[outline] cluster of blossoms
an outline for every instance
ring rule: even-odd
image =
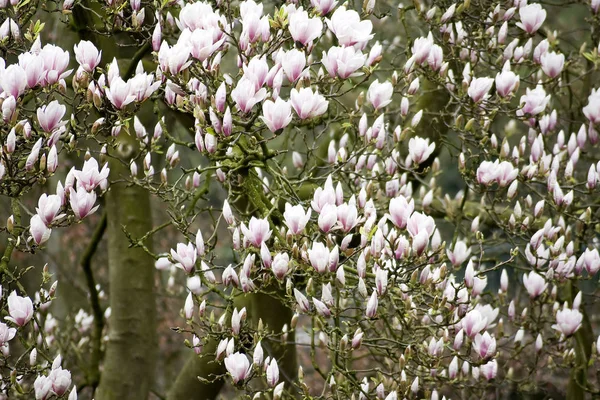
[[[117,222],[133,247],[156,259],[156,269],[168,277],[166,290],[185,297],[182,314],[191,355],[216,366],[208,377],[194,372],[205,384],[229,379],[240,396],[251,398],[339,397],[356,399],[449,398],[535,392],[557,378],[570,382],[558,391],[574,398],[600,395],[600,383],[591,371],[599,366],[600,340],[595,312],[600,261],[598,227],[600,88],[593,88],[600,60],[598,44],[572,47],[550,28],[550,13],[539,3],[519,0],[483,5],[445,1],[398,7],[396,16],[378,17],[379,5],[367,0],[360,11],[334,1],[289,2],[274,8],[249,0],[236,4],[203,1],[151,4],[107,0],[104,25],[145,41],[125,72],[90,40],[80,40],[71,51],[46,43],[12,11],[17,3],[0,1],[0,13],[13,16],[0,25],[1,54],[19,54],[0,59],[1,140],[0,193],[11,198],[11,211],[6,223],[7,251],[0,264],[2,285],[19,288],[0,304],[7,315],[0,325],[0,346],[11,380],[3,380],[3,393],[33,393],[36,399],[77,398],[70,371],[61,367],[63,350],[57,320],[47,311],[57,286],[39,290],[33,302],[8,264],[13,250],[32,253],[48,245],[51,233],[78,223],[98,211],[98,199],[121,184],[155,197],[168,212],[168,223],[150,231],[130,233],[126,222]],[[98,288],[88,274],[93,314],[81,311],[72,319],[80,335],[96,328],[97,353],[119,341],[104,340],[104,321],[121,321],[125,306],[100,310]],[[179,232],[156,252],[145,242],[167,225]],[[17,338],[26,345],[30,366],[10,355],[9,343]],[[33,211],[20,198],[43,187]],[[54,195],[41,185],[59,176]],[[66,16],[76,4],[65,1],[61,9]],[[67,156],[85,154],[74,166]],[[600,6],[595,0],[589,6],[595,16]],[[43,285],[49,282],[48,270],[42,271]],[[131,295],[143,291],[139,279]],[[124,282],[110,281],[122,293]],[[157,291],[151,278],[145,290]],[[145,115],[150,102],[156,115]],[[308,357],[294,357],[306,347]],[[598,18],[588,21],[595,30]]]

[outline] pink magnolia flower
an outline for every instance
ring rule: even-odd
[[[495,79],[496,91],[501,97],[507,97],[513,94],[517,90],[520,81],[520,77],[516,74],[510,70],[510,65],[508,61],[507,61],[503,70],[503,71],[497,74]]]
[[[277,384],[279,380],[279,370],[276,359],[272,358],[266,370],[266,376],[267,384],[271,387],[275,387]]]
[[[299,118],[303,120],[320,116],[326,112],[329,104],[325,98],[316,91],[315,92],[310,88],[300,88],[299,92],[296,88],[291,90],[291,103]]]
[[[515,180],[518,175],[518,169],[513,166],[513,164],[507,161],[504,161],[497,164],[497,173],[496,178],[497,182],[500,187],[504,187],[508,185]]]
[[[255,104],[262,101],[266,96],[266,89],[262,88],[257,90],[253,82],[245,76],[241,78],[236,87],[232,92],[231,96],[242,113],[248,113],[253,108]]]
[[[295,42],[298,42],[305,46],[309,45],[315,39],[320,36],[323,29],[323,24],[320,18],[309,18],[307,11],[300,11],[298,10],[289,16],[289,30],[291,35]]]
[[[288,254],[284,253],[279,253],[275,255],[275,256],[272,262],[271,267],[273,273],[277,279],[282,280],[287,274],[289,270],[289,258]]]
[[[524,274],[523,278],[523,282],[526,289],[529,294],[530,298],[534,299],[540,295],[546,290],[547,286],[545,279],[534,271],[531,271],[528,275]]]
[[[56,129],[64,125],[67,121],[61,121],[66,111],[66,107],[58,102],[59,101],[54,100],[47,105],[43,105],[43,106],[37,109],[37,115],[38,121],[41,127],[45,132],[50,133]]]
[[[378,298],[377,293],[378,292],[374,291],[373,292],[369,299],[367,303],[365,314],[367,318],[373,318],[376,316],[378,305]]]
[[[231,376],[235,384],[242,382],[247,379],[250,375],[251,371],[251,366],[249,361],[246,355],[238,352],[236,352],[227,356],[224,361],[226,368],[228,372]]]
[[[353,10],[346,10],[346,6],[340,6],[333,14],[331,18],[326,20],[327,25],[337,38],[340,45],[345,46],[356,46],[361,49],[364,48],[367,43],[373,36],[371,32],[373,27],[372,22],[368,20],[361,21],[358,13]]]
[[[422,37],[415,39],[412,48],[412,53],[414,58],[414,62],[420,65],[427,61],[429,57],[433,44],[433,39],[431,31],[427,37]]]
[[[487,332],[482,333],[484,334],[477,334],[474,339],[473,344],[473,350],[478,354],[480,358],[484,360],[490,358],[494,356],[496,352],[496,339]]]
[[[414,210],[414,201],[412,198],[409,203],[404,196],[400,195],[399,196],[390,200],[389,207],[389,215],[391,220],[398,228],[403,229],[406,227],[409,219]]]
[[[546,18],[546,12],[539,3],[533,3],[520,8],[519,10],[520,22],[516,24],[519,27],[528,33],[531,34],[535,33],[542,25]]]
[[[485,379],[489,381],[490,380],[494,379],[496,377],[498,368],[498,364],[496,360],[494,359],[480,366],[480,370]]]
[[[354,75],[356,71],[364,65],[366,57],[360,50],[357,50],[353,47],[334,47],[329,48],[327,53],[323,52],[322,62],[331,77],[338,77],[342,79],[345,79]]]
[[[305,212],[304,208],[300,205],[290,206],[292,205],[286,202],[284,214],[284,222],[288,227],[290,231],[293,235],[299,234],[303,232],[307,223],[310,220],[311,212],[310,208]]]
[[[184,40],[179,42],[171,47],[164,40],[158,52],[158,59],[160,67],[163,72],[175,75],[188,68],[192,61],[190,58],[192,48],[189,43],[189,40],[185,40],[188,36],[184,36]]]
[[[39,375],[34,381],[34,385],[35,399],[38,400],[45,400],[53,396],[52,389],[52,380],[47,377],[43,375]]]
[[[592,124],[596,124],[600,123],[600,89],[593,89],[588,99],[588,103],[583,109],[584,114]]]
[[[472,79],[468,89],[468,94],[475,103],[479,102],[488,98],[490,94],[488,94],[492,87],[494,82],[494,79],[487,77],[481,77]]]
[[[244,236],[247,241],[255,247],[260,248],[262,243],[268,241],[272,233],[269,223],[267,219],[258,219],[252,216],[249,222],[248,227],[243,223],[241,225],[241,229]]]
[[[23,94],[27,85],[27,75],[25,71],[21,66],[13,64],[7,67],[6,69],[0,70],[0,86],[2,89],[3,93],[7,95],[7,97],[12,96],[16,99],[22,94]]]
[[[178,243],[176,249],[177,250],[170,249],[171,256],[181,267],[187,274],[193,272],[197,258],[197,253],[196,249],[192,243],[188,243],[187,245],[183,243]]]
[[[282,64],[282,68],[286,76],[291,83],[295,82],[302,74],[306,65],[306,56],[301,50],[293,49],[288,51],[283,54],[281,64]]]
[[[47,44],[40,50],[40,55],[44,61],[44,68],[46,72],[45,81],[46,84],[51,85],[68,76],[73,70],[66,70],[69,64],[70,57],[68,52],[57,46],[51,44]]]
[[[263,104],[262,108],[263,112],[263,116],[260,117],[267,126],[270,131],[274,133],[286,127],[291,122],[293,117],[292,115],[290,103],[278,97],[274,102],[270,100],[266,100]]]
[[[328,271],[329,267],[329,260],[330,252],[328,248],[324,244],[320,242],[313,242],[312,248],[308,250],[308,254],[310,262],[313,267],[319,273],[324,273]]]
[[[41,245],[49,239],[51,234],[51,229],[49,229],[44,221],[40,215],[36,214],[30,219],[30,233],[34,241],[37,245]]]
[[[115,108],[119,109],[123,108],[132,102],[136,99],[135,95],[131,93],[131,81],[124,82],[119,76],[114,77],[110,83],[110,87],[105,89],[106,96]]]
[[[557,311],[556,318],[556,323],[552,327],[563,334],[568,337],[572,335],[581,327],[583,319],[583,315],[579,310],[575,309],[564,308],[561,310]]]
[[[197,29],[193,31],[185,30],[180,37],[179,42],[186,41],[189,47],[191,56],[200,61],[204,61],[211,57],[222,45],[225,40],[224,36],[215,42],[215,37],[219,37],[214,32],[213,28],[205,30],[203,29]]]
[[[328,203],[324,204],[319,213],[318,221],[318,226],[323,232],[328,233],[333,227],[337,221],[337,205]]]
[[[82,219],[92,214],[97,210],[99,206],[94,206],[96,199],[96,193],[93,191],[89,192],[85,190],[85,188],[79,187],[76,189],[71,189],[70,194],[70,204],[73,211],[75,215],[78,219]]]
[[[244,77],[249,80],[255,84],[255,91],[258,91],[266,83],[269,76],[269,68],[265,57],[257,57],[252,58],[247,65],[243,65]]]
[[[325,15],[329,13],[337,5],[337,1],[333,0],[311,0],[311,5],[318,11],[320,15]]]
[[[48,195],[44,193],[40,197],[38,201],[38,206],[36,209],[37,215],[39,215],[43,222],[47,225],[51,224],[55,220],[62,217],[62,215],[59,216],[58,213],[62,205],[62,199],[57,195]]]
[[[100,64],[102,52],[97,49],[93,43],[89,41],[84,40],[79,42],[79,44],[74,45],[75,58],[84,71],[89,73],[93,72],[95,68]]]
[[[452,265],[456,267],[459,266],[468,259],[471,254],[471,250],[464,241],[457,241],[454,247],[453,251],[447,248],[447,255]]]
[[[517,111],[517,115],[529,115],[533,116],[543,112],[551,98],[550,95],[546,95],[546,93],[541,85],[532,90],[528,88],[526,90],[526,95],[521,96],[520,103],[522,107],[521,109]]]
[[[337,207],[337,222],[342,231],[347,233],[351,230],[357,225],[358,221],[358,212],[355,204],[344,203]]]
[[[180,9],[179,18],[175,20],[178,28],[182,31],[187,28],[191,31],[198,29],[209,29],[213,28],[216,31],[212,32],[220,38],[223,34],[219,26],[227,27],[227,22],[226,17],[219,14],[218,10],[213,10],[211,3],[204,1],[196,2],[187,3]]]
[[[336,204],[336,193],[332,181],[331,176],[329,176],[326,181],[323,187],[318,187],[315,191],[311,205],[316,212],[320,213],[323,207],[327,204]]]
[[[367,92],[367,99],[377,111],[391,103],[392,99],[393,91],[393,86],[391,82],[387,81],[380,83],[377,79],[371,83]]]
[[[560,75],[563,69],[564,65],[565,58],[564,54],[560,53],[552,52],[547,52],[542,55],[540,60],[542,69],[545,74],[551,78],[555,78]]]
[[[435,222],[433,218],[422,213],[418,212],[414,212],[410,217],[407,224],[407,229],[412,237],[416,237],[419,233],[426,232],[427,236],[428,237],[432,235],[435,228]]]
[[[77,186],[81,187],[87,191],[92,191],[99,186],[103,189],[107,184],[107,179],[110,171],[106,162],[100,171],[99,166],[95,158],[92,157],[84,162],[82,170],[73,170],[74,177],[77,179]]]
[[[475,338],[487,325],[487,319],[476,309],[475,309],[468,312],[462,320],[461,323],[465,334],[470,338]]]
[[[48,378],[52,383],[52,391],[59,397],[64,395],[67,391],[71,384],[71,375],[70,371],[62,369],[60,366],[56,368],[53,368],[48,377]]]
[[[435,149],[435,143],[429,143],[429,139],[424,139],[420,137],[414,137],[409,140],[408,147],[409,155],[414,163],[420,164],[428,159]]]
[[[14,328],[9,328],[9,326],[4,323],[0,323],[0,346],[3,346],[8,342],[13,339],[15,335],[17,330]]]
[[[21,66],[26,73],[27,81],[27,87],[32,88],[43,82],[45,75],[44,62],[41,56],[37,54],[32,53],[28,52],[29,53],[23,53],[19,55],[19,66]]]
[[[22,297],[17,295],[16,291],[13,291],[9,296],[7,300],[8,304],[8,308],[9,316],[5,317],[5,319],[14,323],[20,327],[24,326],[32,319],[33,315],[33,303],[29,297]]]

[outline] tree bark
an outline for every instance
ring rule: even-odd
[[[101,379],[95,398],[99,400],[127,399],[132,400],[147,400],[154,376],[157,345],[156,334],[156,310],[154,288],[154,260],[140,247],[129,247],[130,243],[124,229],[134,238],[139,238],[152,229],[150,201],[148,192],[137,186],[127,186],[124,182],[113,183],[106,198],[108,225],[109,282],[111,314],[108,322],[109,328],[109,337],[106,347],[105,357]],[[111,159],[110,164],[112,180],[117,180],[129,174],[128,169],[120,159]],[[151,247],[150,243],[145,243],[146,247]],[[121,159],[126,159],[122,154]]]

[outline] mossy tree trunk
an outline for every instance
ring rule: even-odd
[[[102,375],[95,399],[100,400],[126,399],[131,400],[147,400],[153,381],[157,348],[156,331],[156,311],[154,287],[154,259],[139,247],[130,247],[130,242],[124,230],[133,238],[140,238],[152,229],[150,199],[147,191],[137,186],[129,186],[119,180],[129,174],[127,155],[114,153],[116,157],[110,161],[110,175],[112,183],[109,192],[106,197],[109,270],[109,281],[111,316],[108,322],[109,328],[109,337],[106,347]],[[125,141],[132,140],[124,135],[121,140]],[[144,243],[146,247],[151,247],[151,243]]]

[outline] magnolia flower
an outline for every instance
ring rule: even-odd
[[[414,163],[420,164],[428,159],[435,149],[436,145],[433,143],[429,144],[429,139],[424,139],[418,136],[410,139],[408,145],[409,155]]]
[[[487,363],[480,366],[480,370],[485,379],[489,381],[495,378],[497,374],[498,365],[496,359],[492,360]]]
[[[399,196],[390,200],[389,207],[389,214],[391,221],[399,228],[403,230],[406,226],[410,216],[414,210],[414,201],[412,198],[409,203],[404,196],[400,195]]]
[[[301,51],[297,49],[293,49],[286,52],[282,55],[281,65],[284,72],[288,80],[293,83],[301,76],[304,69],[306,65],[306,55]]]
[[[516,24],[519,27],[528,33],[531,34],[535,33],[542,25],[546,18],[546,12],[539,3],[533,3],[520,8],[519,10],[520,22]]]
[[[592,124],[596,124],[600,123],[600,89],[593,89],[588,99],[588,103],[583,109],[584,114]]]
[[[319,273],[323,273],[327,272],[329,268],[329,264],[330,252],[328,248],[322,243],[318,242],[313,242],[312,248],[308,250],[308,254],[310,262],[313,267]]]
[[[54,84],[60,80],[66,78],[73,70],[66,70],[69,64],[70,59],[68,50],[66,51],[59,47],[51,44],[46,44],[39,53],[44,61],[44,68],[46,72],[45,77],[45,84],[51,85]]]
[[[323,28],[322,22],[320,18],[309,18],[307,11],[300,11],[298,10],[289,16],[289,30],[291,35],[295,42],[298,42],[305,46],[309,45],[315,39],[320,36]]]
[[[268,366],[266,370],[266,376],[267,384],[271,387],[275,387],[277,384],[279,380],[279,370],[276,359],[271,357],[271,361]]]
[[[41,245],[49,239],[51,234],[51,229],[48,228],[43,220],[40,215],[36,214],[31,218],[30,223],[30,233],[34,241],[37,245]]]
[[[20,327],[24,326],[32,319],[33,315],[33,303],[29,297],[22,297],[17,295],[16,291],[12,291],[7,300],[8,304],[8,310],[9,316],[6,316],[5,319],[14,323]]]
[[[544,73],[551,78],[555,78],[562,72],[564,65],[565,58],[564,54],[560,53],[552,52],[545,52],[541,57],[541,66]]]
[[[368,100],[377,111],[391,103],[392,99],[393,91],[393,87],[392,83],[388,81],[381,83],[377,80],[371,83],[367,92],[367,98]]]
[[[311,5],[320,13],[318,14],[324,15],[328,14],[337,4],[337,1],[333,0],[311,0]]]
[[[247,241],[255,247],[260,248],[262,243],[268,241],[272,233],[269,223],[267,219],[258,219],[252,216],[249,222],[248,227],[243,223],[241,225],[241,229],[244,236]]]
[[[227,356],[224,361],[226,368],[228,372],[231,376],[235,384],[242,382],[247,379],[250,375],[251,371],[251,366],[248,359],[246,355],[238,352],[236,352]]]
[[[7,325],[4,323],[0,323],[0,347],[5,345],[8,342],[13,339],[16,334],[17,330],[15,328],[11,328]]]
[[[496,91],[501,97],[507,97],[513,94],[517,89],[519,85],[520,80],[520,76],[509,70],[504,70],[497,74],[495,79]]]
[[[13,64],[2,70],[0,74],[0,87],[2,88],[2,92],[7,95],[16,98],[23,94],[27,85],[27,76],[25,70],[21,66]]]
[[[34,385],[35,399],[38,400],[45,400],[53,396],[52,389],[52,380],[47,377],[43,375],[39,375],[34,381]]]
[[[471,253],[471,250],[464,241],[457,241],[454,247],[454,249],[452,252],[449,248],[447,251],[447,255],[452,265],[456,267],[461,265],[465,261],[468,259]]]
[[[110,87],[105,89],[106,96],[115,108],[119,109],[123,108],[135,100],[137,98],[131,92],[131,85],[130,81],[126,82],[117,76],[110,81]]]
[[[62,369],[60,366],[56,368],[53,368],[48,377],[48,378],[52,383],[52,392],[59,397],[64,395],[67,391],[71,384],[71,375],[70,371]]]
[[[37,116],[40,126],[45,132],[50,133],[56,129],[64,125],[67,122],[61,122],[61,120],[64,115],[66,111],[66,107],[58,102],[59,101],[54,100],[47,105],[43,105],[43,106],[37,109]]]
[[[84,71],[90,73],[100,64],[102,52],[97,49],[93,43],[89,41],[84,40],[79,42],[79,44],[74,45],[75,58]]]
[[[99,206],[94,206],[96,199],[96,194],[94,191],[88,192],[83,187],[79,187],[76,189],[71,189],[70,194],[70,204],[73,211],[75,215],[78,219],[82,219],[92,214],[97,210]]]
[[[535,272],[536,271],[531,271],[528,275],[526,274],[523,275],[523,282],[526,289],[532,299],[537,297],[543,293],[547,287],[547,284],[543,277]]]
[[[289,102],[285,101],[278,97],[274,102],[270,100],[265,101],[262,108],[263,112],[263,116],[260,117],[267,126],[270,131],[274,133],[286,127],[292,120],[291,106]]]
[[[193,244],[191,243],[186,244],[182,243],[178,243],[176,250],[171,249],[171,256],[185,272],[189,274],[189,273],[193,272],[197,258],[197,251]]]
[[[556,318],[556,322],[552,327],[563,334],[568,337],[572,335],[581,327],[583,319],[583,315],[579,310],[575,309],[564,308],[561,310],[557,311]]]
[[[275,255],[271,264],[271,268],[276,278],[280,280],[284,278],[287,274],[289,270],[289,258],[288,254],[284,253],[279,253]]]
[[[496,341],[487,331],[482,334],[477,334],[474,339],[473,344],[473,350],[478,354],[480,358],[484,360],[490,358],[494,356],[496,352]]]
[[[468,312],[462,320],[461,322],[464,332],[469,338],[473,338],[483,330],[484,330],[488,322],[486,318],[476,309],[475,309]]]
[[[359,48],[364,48],[366,44],[373,36],[371,32],[373,27],[371,21],[367,20],[361,21],[358,13],[353,10],[346,10],[346,6],[338,7],[330,19],[326,20],[327,25],[337,38],[340,45],[345,46],[352,46],[356,45]]]
[[[295,88],[291,90],[290,98],[292,106],[300,119],[307,119],[319,116],[325,113],[328,107],[328,101],[321,95],[317,91],[313,92],[312,88],[301,88],[298,92]]]
[[[337,207],[337,222],[339,226],[343,232],[348,232],[354,228],[358,222],[358,212],[356,206],[353,204],[344,203]]]
[[[492,87],[494,82],[494,79],[487,77],[481,77],[479,78],[475,78],[471,80],[467,93],[475,103],[479,102],[488,98],[489,97],[488,93]]]
[[[546,95],[545,91],[541,85],[538,85],[534,90],[526,88],[526,94],[520,97],[521,109],[517,111],[517,116],[525,115],[529,115],[534,116],[543,112],[551,98],[550,95]]]
[[[311,213],[310,207],[305,213],[304,208],[300,205],[292,206],[287,202],[285,206],[284,217],[284,222],[288,227],[291,234],[296,235],[302,233],[306,225],[310,219]]]
[[[420,65],[427,61],[429,57],[433,44],[433,39],[431,31],[427,37],[422,37],[415,39],[412,48],[412,53],[414,58],[414,62]]]
[[[262,101],[266,96],[266,88],[256,89],[256,84],[244,75],[240,80],[235,88],[231,91],[231,96],[242,113],[248,113],[253,108],[255,104]]]
[[[73,173],[77,181],[77,186],[89,191],[93,191],[96,187],[100,186],[101,188],[106,186],[109,173],[108,163],[105,164],[100,171],[99,166],[95,158],[92,157],[84,162],[84,164],[81,170],[74,170]]]
[[[62,216],[58,216],[58,213],[62,205],[62,199],[57,195],[48,195],[44,193],[40,197],[38,201],[38,206],[36,209],[37,215],[39,215],[43,222],[47,225],[51,224],[54,220]]]
[[[348,78],[354,75],[356,71],[364,65],[366,57],[360,50],[357,50],[353,47],[330,47],[327,53],[323,52],[322,63],[332,79],[337,76],[342,79]]]

